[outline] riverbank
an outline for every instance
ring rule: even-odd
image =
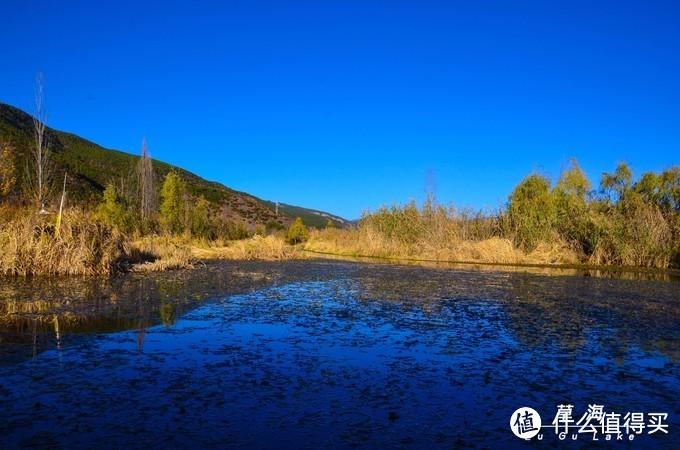
[[[133,252],[139,251],[141,258],[135,258],[135,262],[129,267],[130,271],[138,272],[149,271],[158,271],[181,268],[190,268],[204,260],[248,260],[274,261],[307,259],[300,247],[287,244],[281,236],[264,236],[256,235],[245,239],[235,240],[218,240],[212,241],[200,240],[179,236],[148,236],[135,240],[132,244]]]
[[[470,231],[443,220],[441,226],[421,227],[423,231],[416,233],[409,227],[399,233],[388,233],[369,220],[357,228],[310,230],[306,242],[298,244],[289,244],[283,232],[263,236],[258,234],[242,239],[201,239],[185,234],[176,235],[168,234],[127,235],[90,212],[74,208],[65,212],[61,221],[56,221],[54,216],[44,216],[33,213],[16,213],[11,217],[1,217],[0,234],[0,275],[9,276],[53,275],[109,275],[121,272],[147,272],[191,268],[205,260],[254,260],[275,261],[308,259],[317,254],[345,257],[364,257],[406,261],[477,264],[587,268],[591,270],[633,267],[668,269],[673,268],[673,264],[651,264],[649,258],[647,264],[636,264],[631,260],[624,264],[612,259],[591,259],[561,240],[540,241],[528,252],[509,239],[488,234],[476,237],[468,233],[466,239],[455,234]],[[418,212],[419,220],[424,221],[423,212]]]
[[[75,208],[65,211],[60,220],[52,214],[40,215],[32,211],[17,209],[0,209],[0,276],[46,276],[69,275],[105,276],[123,272],[149,272],[193,267],[198,261],[212,259],[239,260],[284,260],[305,259],[300,248],[287,244],[282,235],[263,236],[257,235],[238,240],[219,239],[211,240],[196,238],[186,234],[177,235],[165,234],[129,235],[88,211]]]

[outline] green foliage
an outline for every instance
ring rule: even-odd
[[[103,193],[103,202],[98,205],[97,210],[97,217],[110,225],[114,226],[124,232],[129,232],[133,230],[134,226],[132,215],[131,215],[113,183],[109,183]]]
[[[304,242],[309,238],[309,233],[302,220],[299,216],[290,227],[288,230],[286,237],[286,241],[290,244],[296,244]]]
[[[265,226],[265,230],[266,234],[274,234],[285,229],[285,226],[281,223],[277,221],[273,220],[267,222]]]
[[[190,228],[192,236],[204,239],[214,239],[216,236],[215,227],[210,218],[209,203],[203,198],[201,198],[193,209],[190,210]]]
[[[252,234],[247,227],[244,221],[240,220],[231,220],[227,221],[222,221],[218,233],[219,236],[226,239],[235,240],[244,239],[252,236]]]
[[[647,201],[644,196],[631,190],[614,208],[610,208],[606,213],[601,212],[597,215],[598,225],[597,231],[598,235],[597,241],[590,258],[590,262],[601,264],[610,264],[634,266],[667,267],[671,261],[673,249],[673,226],[664,217],[659,206],[652,202]]]
[[[401,206],[382,207],[373,213],[365,214],[359,222],[359,235],[368,244],[379,242],[388,254],[401,256],[422,255],[424,251],[434,254],[461,247],[455,242],[479,242],[492,238],[510,239],[527,253],[545,254],[553,252],[566,255],[567,260],[595,264],[608,264],[665,267],[674,262],[680,265],[680,168],[675,166],[659,174],[647,173],[635,181],[629,167],[624,163],[620,164],[614,173],[603,177],[605,185],[596,190],[604,195],[595,196],[588,178],[575,160],[571,160],[553,187],[546,176],[531,174],[520,182],[511,194],[506,210],[485,214],[480,211],[447,208],[428,200],[420,209],[414,202]]]
[[[96,208],[109,179],[125,180],[124,189],[118,189],[130,209],[140,209],[139,194],[139,180],[135,180],[140,157],[120,151],[107,149],[72,134],[46,128],[50,149],[55,164],[54,173],[68,172],[69,176],[69,203]],[[208,181],[192,173],[154,159],[152,168],[154,180],[164,180],[168,173],[174,170],[186,184],[187,195],[193,198],[204,198],[211,204],[211,208],[228,208],[234,217],[236,223],[246,219],[249,227],[282,218],[274,213],[274,205],[244,193],[235,191],[219,183]],[[15,167],[22,168],[28,164],[33,143],[33,124],[30,116],[17,108],[0,103],[0,141],[10,141],[16,150],[13,152]],[[308,226],[323,227],[326,219],[320,216],[314,211],[282,204],[282,213],[289,217],[301,216]],[[18,199],[19,193],[25,190],[28,184],[25,170],[15,170],[16,182],[11,192],[11,200]],[[138,220],[137,226],[142,233],[156,232],[158,228],[157,217],[151,217],[145,221]],[[225,224],[219,223],[218,233]],[[240,225],[231,228],[237,229]]]
[[[614,202],[623,199],[631,186],[633,176],[630,168],[626,162],[620,162],[617,166],[613,174],[603,173],[600,184],[602,193],[605,199]]]
[[[508,203],[508,214],[517,244],[526,250],[533,250],[539,242],[551,240],[557,220],[557,207],[555,199],[551,191],[550,181],[544,176],[537,174],[532,174],[527,177],[513,190]]]
[[[186,188],[184,183],[176,172],[173,171],[168,173],[161,190],[160,221],[166,231],[173,234],[180,234],[184,232],[185,228],[185,200]]]
[[[585,173],[580,167],[575,159],[571,159],[567,168],[563,171],[557,184],[553,190],[556,212],[556,228],[560,236],[570,244],[581,251],[588,253],[594,248],[595,242],[594,226],[590,212],[589,198],[591,185]]]
[[[327,220],[326,214],[319,211],[280,203],[278,206],[279,213],[284,216],[291,218],[301,217],[303,222],[307,227],[321,229],[325,228]],[[272,202],[264,202],[270,209],[275,210],[277,206]],[[342,223],[339,219],[337,223]]]
[[[326,223],[326,229],[332,229],[336,228],[335,223],[330,220],[329,219]]]
[[[371,227],[388,239],[394,240],[406,244],[412,244],[420,240],[426,231],[425,225],[422,219],[421,213],[414,200],[403,206],[392,205],[390,208],[384,206],[380,208],[374,213],[362,218],[363,225]]]

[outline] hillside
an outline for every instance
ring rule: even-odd
[[[68,173],[68,192],[70,201],[91,204],[99,202],[105,185],[111,181],[119,183],[127,179],[136,166],[139,156],[105,148],[73,134],[48,128],[47,133],[55,165],[54,171],[55,179],[62,179],[64,172]],[[290,205],[279,204],[279,213],[277,215],[275,203],[262,200],[249,194],[233,190],[220,183],[206,180],[193,173],[160,161],[154,160],[154,172],[157,180],[163,180],[169,171],[175,169],[186,183],[190,195],[205,198],[222,217],[232,220],[242,220],[251,229],[271,221],[275,221],[287,226],[299,215],[308,226],[323,227],[329,219],[339,227],[345,227],[349,222],[337,216],[323,212]],[[10,195],[16,200],[20,199],[26,183],[25,167],[33,144],[33,126],[30,115],[19,109],[0,102],[0,141],[8,141],[14,149],[13,156],[17,171],[18,182]]]

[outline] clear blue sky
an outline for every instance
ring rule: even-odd
[[[680,1],[395,1],[385,2],[357,1],[93,2],[0,0],[0,101],[30,110],[35,72],[44,71],[50,126],[83,136],[106,147],[138,154],[144,136],[153,157],[266,199],[326,210],[352,219],[364,209],[423,197],[427,168],[435,171],[439,200],[477,207],[498,206],[521,178],[536,168],[556,178],[567,159],[576,156],[594,183],[622,159],[629,161],[637,174],[680,162]]]

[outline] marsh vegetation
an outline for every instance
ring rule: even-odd
[[[312,232],[306,248],[315,251],[355,255],[412,258],[447,261],[471,261],[501,263],[515,263],[613,265],[664,268],[680,263],[680,167],[675,166],[660,173],[648,172],[635,179],[626,163],[619,164],[614,172],[603,174],[599,187],[594,188],[576,161],[572,160],[554,184],[548,177],[537,173],[530,174],[516,186],[505,205],[495,211],[479,211],[440,204],[431,196],[420,206],[413,201],[405,205],[384,206],[363,216],[355,229],[347,230],[329,229]]]

